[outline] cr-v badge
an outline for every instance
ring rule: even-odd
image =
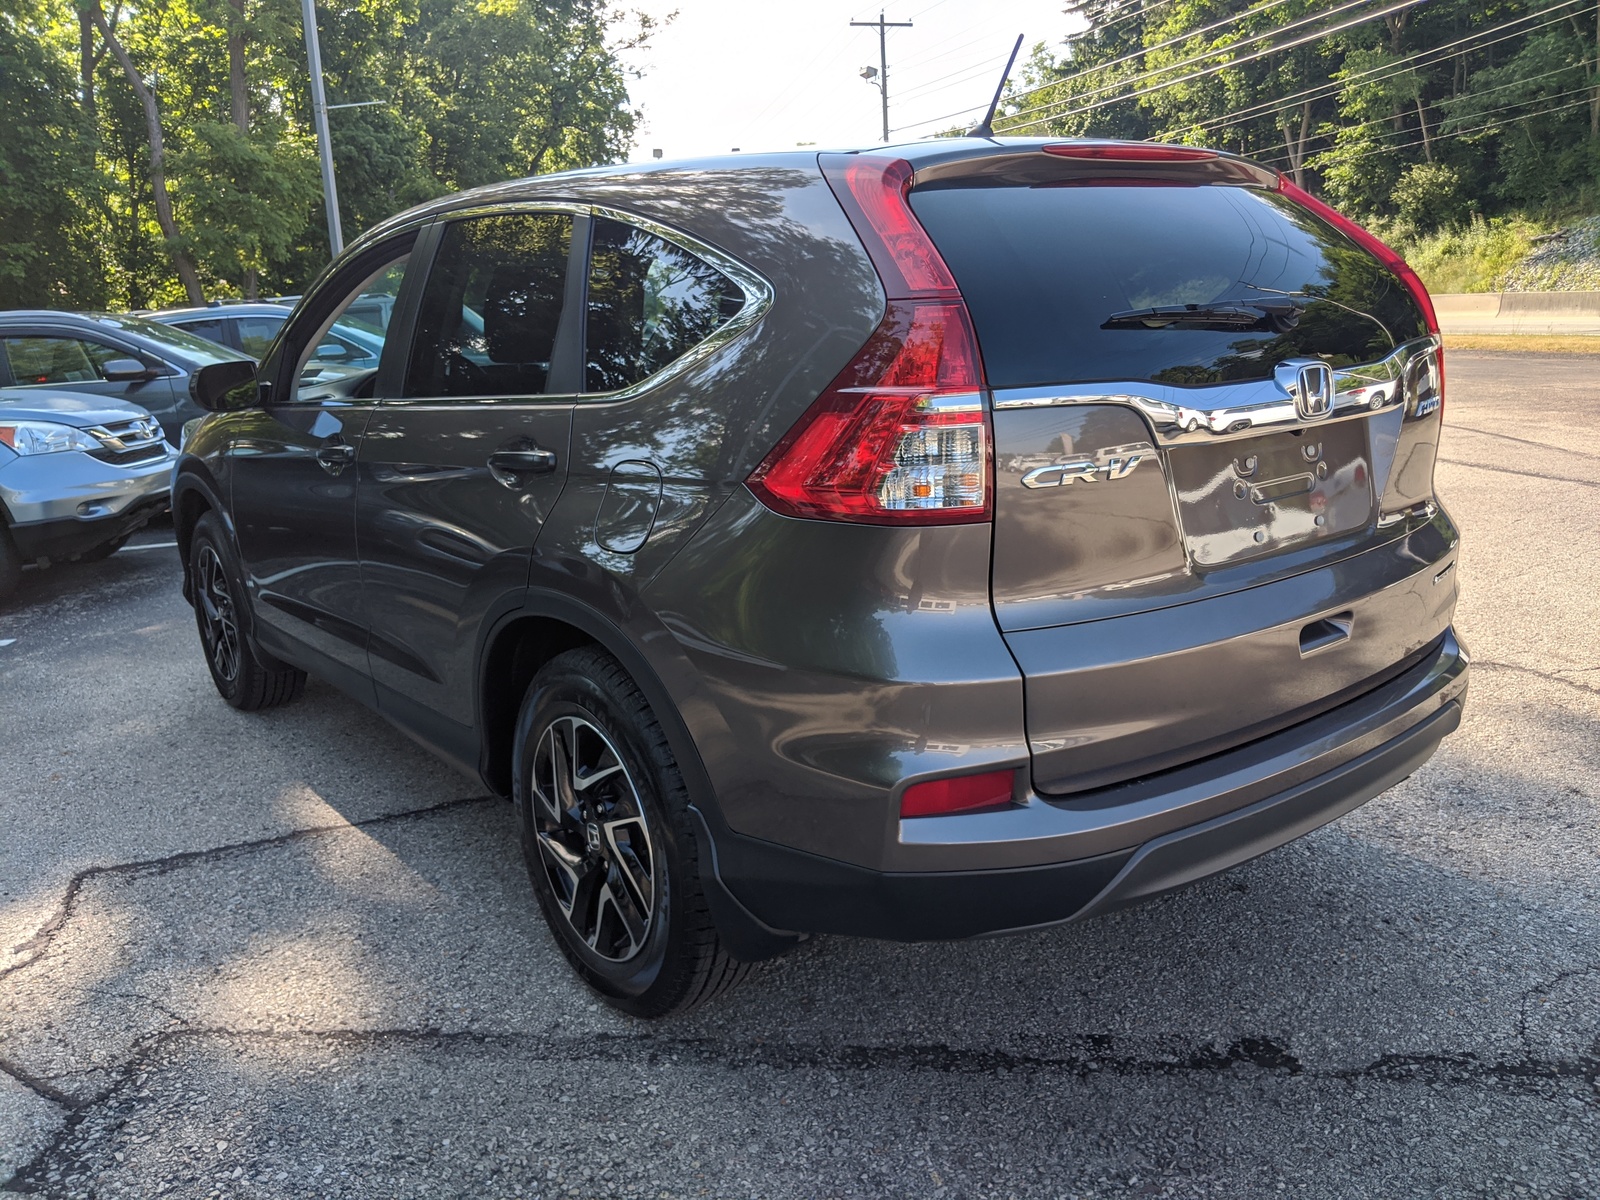
[[[1087,459],[1043,466],[1028,471],[1020,477],[1023,486],[1034,489],[1062,486],[1078,481],[1091,482],[1122,479],[1131,473],[1147,455],[1143,453],[1130,453],[1098,462]]]

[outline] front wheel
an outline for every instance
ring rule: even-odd
[[[307,678],[304,672],[291,668],[273,668],[261,663],[245,633],[243,590],[224,528],[216,514],[207,511],[196,523],[190,546],[191,583],[198,631],[209,669],[218,693],[232,706],[243,711],[254,711],[289,702],[301,695]]]
[[[613,1006],[636,1017],[659,1017],[685,1011],[723,992],[744,977],[748,968],[727,955],[706,906],[686,788],[662,729],[641,692],[614,658],[594,647],[562,653],[539,671],[524,700],[517,727],[515,792],[525,858],[539,903],[562,951],[580,976]]]

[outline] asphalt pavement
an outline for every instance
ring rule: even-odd
[[[107,562],[28,572],[19,598],[0,610],[0,1178],[10,1190],[53,1197],[1313,1197],[1600,1197],[1600,461],[1600,373],[1588,358],[1459,352],[1450,357],[1440,494],[1465,533],[1458,627],[1475,660],[1465,725],[1415,777],[1337,823],[1241,868],[1145,907],[1048,933],[967,943],[910,946],[823,938],[760,970],[738,991],[684,1019],[649,1025],[612,1014],[575,983],[539,918],[513,836],[513,814],[355,703],[313,681],[301,702],[267,714],[236,714],[213,694],[182,598],[170,526],[152,528]]]

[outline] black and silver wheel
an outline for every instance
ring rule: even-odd
[[[724,991],[749,969],[726,953],[709,914],[699,878],[699,856],[685,786],[662,729],[641,692],[614,658],[595,647],[560,654],[537,673],[519,714],[515,748],[515,792],[526,862],[539,903],[561,950],[582,978],[613,1005],[635,1016],[658,1017],[684,1011]]]
[[[595,954],[609,962],[624,963],[637,956],[645,945],[654,911],[657,854],[639,793],[624,761],[606,733],[584,715],[562,715],[545,724],[535,751],[531,781],[535,834],[546,881],[569,930]]]
[[[307,678],[303,672],[276,664],[265,665],[254,651],[245,633],[242,593],[226,536],[218,518],[208,511],[197,521],[190,545],[190,574],[197,627],[210,674],[220,695],[234,707],[248,712],[288,702],[300,696]]]

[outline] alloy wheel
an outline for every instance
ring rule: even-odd
[[[237,679],[240,665],[240,640],[233,602],[228,586],[224,567],[214,547],[208,544],[201,546],[197,559],[197,596],[202,638],[213,669],[220,680],[231,683]]]
[[[605,732],[586,718],[568,715],[554,718],[540,736],[533,762],[534,822],[542,863],[560,909],[577,937],[601,958],[624,963],[638,954],[645,942],[656,905],[658,859],[638,790],[618,752]]]

